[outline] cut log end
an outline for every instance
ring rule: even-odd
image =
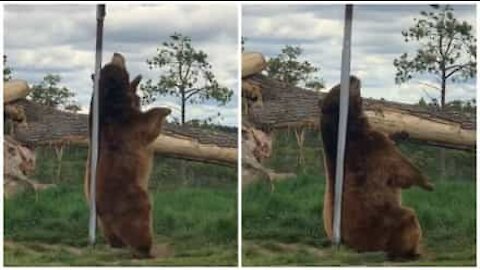
[[[259,73],[266,68],[267,64],[267,63],[264,57],[261,53],[255,52],[246,52],[242,53],[242,78],[248,77],[248,76]]]
[[[24,98],[29,94],[31,90],[29,87],[27,82],[23,80],[10,80],[12,81],[4,82],[4,104],[7,103],[20,99]]]

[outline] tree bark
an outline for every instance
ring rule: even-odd
[[[444,109],[445,105],[446,88],[446,82],[445,71],[442,71],[442,75],[441,90],[441,106],[442,110]]]
[[[186,104],[185,95],[185,89],[181,88],[180,90],[181,94],[181,124],[184,125],[185,123],[185,108]]]
[[[442,111],[445,109],[445,105],[446,85],[446,80],[447,80],[446,76],[445,63],[443,63],[442,66],[442,71],[441,92],[441,105],[440,107]],[[444,148],[443,148],[441,149],[440,150],[440,170],[441,174],[440,178],[442,181],[447,179],[446,170],[447,163],[446,165],[446,153]]]

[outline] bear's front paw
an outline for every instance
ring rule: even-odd
[[[426,190],[428,191],[432,191],[434,190],[434,186],[433,184],[429,182],[424,182],[426,183],[422,183],[421,187]]]

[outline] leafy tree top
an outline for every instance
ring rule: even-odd
[[[7,66],[7,56],[5,55],[3,55],[3,62],[4,66],[3,71],[3,80],[4,82],[8,81],[12,79],[12,70],[11,68]]]
[[[28,96],[32,101],[51,107],[56,108],[62,107],[65,109],[70,109],[74,111],[78,111],[79,106],[73,103],[72,99],[75,95],[72,91],[67,88],[63,86],[62,87],[58,85],[60,83],[61,79],[60,75],[52,74],[47,74],[40,83],[32,86],[32,90]]]
[[[162,47],[157,49],[157,53],[153,58],[146,60],[150,69],[159,69],[161,72],[156,83],[149,79],[141,88],[145,96],[144,103],[149,103],[155,101],[155,95],[169,95],[181,98],[180,99],[182,110],[182,123],[185,123],[185,119],[186,103],[192,104],[204,102],[208,100],[213,100],[223,105],[230,101],[233,94],[232,90],[219,84],[212,70],[212,66],[208,60],[208,56],[204,51],[195,49],[192,45],[192,39],[177,32],[170,36],[170,40],[162,43]]]
[[[169,36],[171,40],[162,43],[163,47],[156,50],[157,54],[152,59],[148,59],[147,63],[150,69],[158,68],[164,72],[159,76],[159,80],[156,85],[149,79],[142,89],[164,95],[166,94],[179,97],[183,95],[185,99],[192,104],[212,99],[224,104],[230,100],[233,93],[230,89],[220,86],[212,71],[212,66],[208,61],[208,56],[204,51],[193,48],[191,42],[191,38],[178,33]]]
[[[303,51],[302,47],[296,46],[286,45],[278,56],[269,59],[267,63],[267,69],[266,69],[268,76],[279,80],[291,85],[298,86],[303,83],[304,86],[318,90],[324,88],[324,84],[319,78],[314,76],[319,70],[318,68],[314,66],[308,61],[300,61],[299,58],[302,55]]]
[[[453,8],[448,5],[443,6],[435,5],[431,5],[432,10],[428,12],[423,10],[420,14],[420,18],[414,18],[415,24],[407,30],[401,32],[406,42],[410,42],[415,41],[419,43],[419,48],[411,59],[407,53],[402,54],[399,58],[394,60],[394,64],[397,68],[397,72],[395,78],[396,83],[400,84],[413,78],[415,73],[430,73],[435,75],[441,80],[462,80],[474,77],[476,73],[476,38],[473,34],[473,27],[466,21],[460,21],[454,17]]]

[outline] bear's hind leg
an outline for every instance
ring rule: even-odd
[[[101,228],[106,239],[106,240],[112,248],[122,248],[126,247],[125,243],[116,235],[111,225],[108,224],[108,222],[104,222],[100,217],[99,219]]]
[[[390,238],[387,245],[387,251],[389,259],[394,260],[412,260],[416,259],[420,256],[420,252],[419,248],[421,236],[421,229],[417,218],[413,210],[406,208],[400,208],[399,211],[395,214],[396,224],[390,228]]]
[[[115,230],[116,234],[121,238],[121,240],[134,250],[134,256],[137,258],[153,258],[152,249],[152,233],[150,225],[150,219],[149,206],[148,209],[143,209],[135,212],[128,216],[128,218],[124,217],[119,217],[119,220],[115,224]]]

